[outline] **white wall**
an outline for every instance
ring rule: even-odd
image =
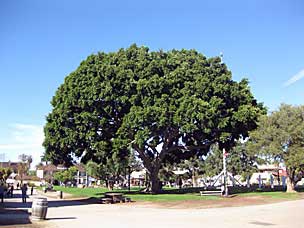
[[[42,170],[37,170],[36,175],[37,177],[42,178],[44,177],[44,171]]]

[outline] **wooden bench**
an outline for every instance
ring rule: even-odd
[[[221,196],[222,194],[221,190],[206,190],[204,191],[200,191],[200,195],[203,196]]]

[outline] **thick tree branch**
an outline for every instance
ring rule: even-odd
[[[206,149],[211,145],[209,144],[205,145],[197,146],[185,146],[179,145],[170,147],[167,151],[168,153],[176,150],[190,151],[196,149]]]
[[[133,149],[135,149],[138,153],[140,157],[143,161],[144,165],[148,170],[152,170],[152,163],[150,159],[146,156],[144,149],[141,149],[138,144],[133,143],[132,145]]]

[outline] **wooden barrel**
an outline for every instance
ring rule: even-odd
[[[32,204],[32,219],[35,220],[42,220],[46,218],[47,211],[48,205],[47,198],[34,198]]]

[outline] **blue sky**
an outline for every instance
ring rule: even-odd
[[[56,90],[68,74],[77,68],[80,62],[89,55],[101,51],[115,51],[122,47],[127,47],[134,43],[147,46],[152,50],[168,49],[194,48],[209,57],[224,53],[224,61],[232,72],[234,79],[238,81],[244,77],[249,79],[253,94],[271,110],[275,110],[282,102],[297,105],[303,104],[304,66],[304,13],[304,3],[300,0],[281,1],[277,0],[236,1],[180,1],[176,0],[172,1],[101,1],[51,0],[47,1],[35,0],[22,1],[12,0],[0,0],[0,144],[0,154],[5,154],[5,159],[15,160],[20,153],[32,154],[36,164],[43,151],[41,144],[43,140],[42,128],[45,122],[45,117],[51,110],[50,101]]]

